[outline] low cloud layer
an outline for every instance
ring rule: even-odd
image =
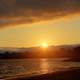
[[[53,17],[53,19],[57,17],[60,17],[75,13],[80,13],[80,0],[0,0],[0,27],[3,27],[9,25],[22,24],[26,23],[30,23],[43,20],[52,19]]]

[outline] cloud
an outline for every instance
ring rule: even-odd
[[[80,13],[80,0],[0,0],[0,27],[2,27],[10,25],[22,24],[26,23],[30,23],[43,20],[53,19],[57,17],[60,17],[65,16],[69,14],[78,13]]]

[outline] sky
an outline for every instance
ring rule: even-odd
[[[39,46],[44,43],[48,44],[49,45],[57,45],[74,44],[80,44],[80,36],[79,38],[80,32],[80,0],[0,0],[0,47],[30,47]]]

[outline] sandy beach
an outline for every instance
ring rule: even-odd
[[[70,70],[61,71],[50,73],[39,75],[31,77],[28,77],[24,76],[15,78],[5,79],[8,80],[80,80],[80,69],[68,69]]]

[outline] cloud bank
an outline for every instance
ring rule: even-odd
[[[57,17],[60,17],[65,16],[70,14],[79,13],[80,13],[80,0],[0,0],[0,27],[2,27],[10,25],[22,24],[26,23],[30,23],[43,20],[53,19]]]

